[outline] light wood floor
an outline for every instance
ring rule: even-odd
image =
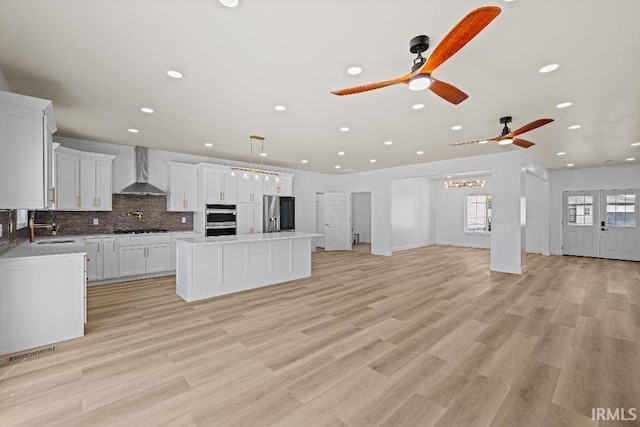
[[[172,425],[301,426],[436,425],[440,426],[591,425],[591,407],[640,408],[640,263],[582,258],[529,256],[526,275],[488,273],[489,250],[434,246],[381,257],[353,252],[319,252],[313,255],[313,276],[307,279],[196,303],[186,303],[176,296],[173,277],[89,288],[89,318],[85,337],[59,344],[59,350],[48,355],[0,366],[0,425],[31,425],[94,426],[112,424],[138,426]],[[639,425],[637,420],[619,425]]]

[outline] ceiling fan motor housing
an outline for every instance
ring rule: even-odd
[[[504,124],[504,128],[502,130],[501,136],[504,136],[510,133],[512,131],[508,128],[507,124],[512,122],[512,116],[504,116],[506,117],[501,117],[499,121],[500,121],[501,124]]]
[[[429,47],[429,37],[425,35],[420,35],[411,39],[410,44],[410,52],[414,54],[425,52]]]

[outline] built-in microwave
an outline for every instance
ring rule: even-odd
[[[236,205],[207,204],[205,207],[206,222],[205,227],[205,236],[235,235],[237,227],[236,220],[237,211],[236,210]]]

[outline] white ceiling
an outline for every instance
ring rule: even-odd
[[[14,92],[52,99],[58,121],[57,135],[247,161],[250,134],[264,135],[267,164],[336,174],[335,166],[359,171],[519,149],[495,144],[449,147],[448,142],[494,137],[500,132],[499,116],[513,115],[512,130],[539,118],[552,117],[556,122],[522,136],[538,144],[526,151],[552,170],[574,162],[576,167],[622,163],[630,156],[640,160],[640,148],[629,145],[640,140],[640,56],[638,52],[640,4],[637,0],[596,1],[592,0],[517,0],[513,2],[406,0],[399,2],[375,0],[245,0],[239,9],[227,9],[214,0],[56,0],[3,0],[0,9],[0,66]],[[467,100],[455,107],[429,91],[411,92],[404,84],[342,98],[331,94],[331,90],[398,77],[409,72],[413,57],[408,50],[410,38],[423,33],[432,38],[428,56],[448,31],[473,9],[488,3],[502,7],[502,13],[486,29],[434,73],[434,77],[452,83],[470,95]],[[540,66],[557,62],[561,68],[549,74],[537,73]],[[185,79],[175,81],[165,74],[171,68],[185,73]],[[360,76],[350,76],[345,72],[353,64],[365,69]],[[562,111],[554,107],[565,100],[574,103]],[[288,106],[281,114],[272,107],[278,103]],[[147,115],[139,107],[152,107],[156,113]],[[420,101],[426,108],[416,111],[410,107]],[[349,126],[349,133],[340,133],[339,126]],[[575,123],[583,126],[578,130],[566,129]],[[451,131],[452,125],[463,125],[463,130]],[[138,135],[127,132],[128,128],[140,129]]]

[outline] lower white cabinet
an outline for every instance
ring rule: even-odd
[[[193,238],[202,236],[204,234],[201,232],[182,232],[171,235],[171,247],[170,270],[176,270],[176,240],[180,239]]]
[[[106,279],[115,278],[119,276],[119,269],[118,258],[119,260],[118,242],[118,238],[89,238],[84,240],[85,248],[87,252],[87,264],[86,268],[88,281],[94,281]]]
[[[83,336],[86,311],[85,261],[84,252],[69,254],[16,258],[0,260],[0,354],[6,354]]]
[[[115,278],[119,276],[119,247],[117,238],[106,238],[102,239],[103,249],[103,279]]]
[[[171,263],[170,235],[163,235],[161,236],[134,236],[121,238],[119,244],[119,277],[170,271]]]

